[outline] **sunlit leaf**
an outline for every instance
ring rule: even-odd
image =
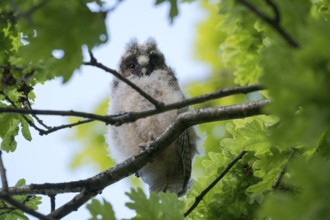
[[[92,217],[88,219],[93,220],[104,219],[109,220],[116,220],[115,215],[113,210],[111,204],[104,199],[103,200],[103,205],[99,200],[93,199],[91,203],[87,205],[87,208],[92,216]]]

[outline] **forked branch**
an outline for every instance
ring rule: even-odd
[[[65,216],[78,208],[87,201],[98,193],[102,192],[104,188],[134,173],[140,169],[162,151],[180,135],[187,128],[194,125],[208,122],[241,118],[262,114],[261,109],[270,102],[268,99],[255,102],[219,107],[207,108],[185,112],[180,114],[175,122],[171,126],[167,128],[165,132],[154,141],[148,144],[145,151],[93,177],[83,180],[65,183],[43,184],[33,184],[25,186],[10,188],[9,191],[10,194],[55,194],[69,192],[79,192],[79,194],[72,200],[60,207],[49,215],[55,218],[60,218]]]

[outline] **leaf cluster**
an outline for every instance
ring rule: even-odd
[[[0,201],[0,220],[27,220],[29,219],[22,211],[3,201]],[[41,204],[41,197],[28,195],[29,196],[14,196],[13,198],[19,202],[34,210],[38,210],[38,205]],[[26,183],[24,179],[20,179],[16,184],[15,186],[17,187],[25,185]]]
[[[0,51],[0,107],[23,107],[28,108],[27,102],[33,103],[35,96],[32,88],[37,84],[41,84],[56,77],[61,77],[65,83],[70,79],[74,71],[81,66],[83,59],[83,48],[88,48],[90,49],[103,43],[107,40],[107,34],[105,24],[105,12],[92,12],[87,5],[90,1],[86,0],[77,1],[73,0],[63,2],[55,1],[46,1],[42,0],[34,1],[18,1],[14,3],[10,1],[0,1]],[[6,115],[2,114],[0,117],[0,123],[2,128],[0,132],[1,141],[1,149],[7,151],[15,151],[16,145],[15,137],[18,133],[20,125],[21,131],[25,139],[31,140],[31,136],[27,124],[28,121],[33,122],[32,118],[28,117],[28,119],[18,116]]]

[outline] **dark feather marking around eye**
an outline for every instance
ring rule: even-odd
[[[137,60],[135,56],[131,56],[127,57],[124,61],[125,67],[130,69],[133,70],[137,67]]]
[[[153,68],[159,66],[163,66],[164,64],[164,58],[161,54],[157,53],[151,53],[149,56],[149,60],[150,60],[149,62],[150,64]]]
[[[136,64],[134,63],[130,63],[129,65],[128,63],[128,68],[132,70],[134,70],[136,68]]]

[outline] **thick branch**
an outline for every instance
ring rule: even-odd
[[[184,217],[187,217],[198,205],[209,191],[223,178],[238,161],[248,152],[246,151],[242,151],[241,153],[234,158],[220,174],[217,178],[196,197],[194,202],[188,210],[184,213]]]
[[[261,114],[261,108],[268,104],[270,100],[262,100],[255,102],[221,107],[201,109],[198,110],[185,112],[179,115],[177,119],[171,126],[167,128],[165,132],[154,141],[147,146],[145,151],[124,161],[124,162],[117,165],[93,177],[83,180],[65,183],[51,184],[33,184],[25,186],[9,188],[10,194],[48,194],[52,195],[67,192],[81,192],[71,201],[63,206],[58,208],[51,216],[57,218],[62,217],[69,213],[68,210],[75,210],[85,202],[100,192],[106,187],[134,173],[140,169],[177,138],[184,130],[193,125],[214,121],[242,118]]]
[[[87,190],[87,192],[82,192],[76,196],[73,200],[54,211],[51,216],[56,218],[60,218],[75,210],[99,192],[100,192],[107,186],[134,173],[143,167],[147,162],[152,160],[155,156],[163,150],[179,136],[187,128],[194,125],[219,120],[223,120],[246,117],[261,114],[261,107],[269,103],[268,99],[260,101],[244,104],[229,106],[214,108],[209,108],[186,112],[179,115],[175,123],[168,127],[164,133],[146,147],[147,150],[136,156],[131,158],[104,172],[92,178],[87,179],[88,183],[86,189],[86,184],[83,191]]]

